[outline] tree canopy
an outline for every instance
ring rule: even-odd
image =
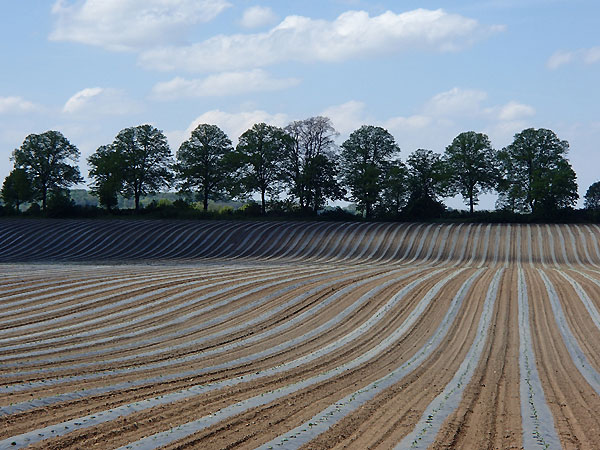
[[[341,163],[343,178],[350,191],[351,199],[356,202],[359,210],[364,212],[366,218],[371,218],[374,206],[381,200],[380,195],[384,187],[384,181],[392,157],[399,153],[400,149],[396,143],[393,136],[386,130],[380,127],[364,125],[357,130],[350,134],[349,138],[342,144]]]
[[[334,200],[343,198],[344,192],[336,178],[338,170],[335,160],[335,139],[338,135],[329,118],[318,116],[303,120],[291,122],[285,129],[292,140],[292,144],[289,148],[284,164],[285,175],[288,181],[289,193],[297,199],[302,210],[315,212],[323,206],[328,199]]]
[[[407,201],[410,194],[407,179],[408,181],[408,168],[399,160],[394,160],[387,165],[382,184],[381,200],[378,209],[385,215],[390,215],[393,217],[399,217]]]
[[[584,205],[586,209],[600,211],[600,181],[592,184],[588,189],[585,195],[585,203]]]
[[[200,124],[192,132],[190,138],[181,145],[177,153],[177,163],[176,167],[182,191],[187,192],[197,191],[203,203],[204,212],[208,210],[208,200],[218,200],[223,194],[228,184],[228,173],[231,169],[225,156],[233,151],[232,143],[225,133],[216,125]]]
[[[22,203],[31,201],[33,198],[33,189],[31,181],[25,169],[16,168],[12,170],[8,176],[5,179],[0,193],[4,202],[18,212]]]
[[[576,176],[567,158],[569,145],[550,130],[529,128],[515,135],[512,143],[500,151],[494,151],[487,135],[471,131],[458,134],[446,148],[443,156],[431,150],[419,149],[410,154],[404,164],[399,157],[399,148],[391,134],[383,128],[366,124],[352,132],[339,147],[336,142],[339,135],[329,118],[318,116],[292,122],[285,129],[259,122],[239,136],[235,150],[229,137],[217,125],[199,124],[177,150],[175,165],[166,138],[162,131],[148,124],[122,129],[110,144],[101,146],[87,158],[91,192],[108,211],[118,207],[123,198],[133,198],[136,211],[143,196],[153,195],[170,186],[175,178],[179,190],[176,208],[201,209],[188,201],[193,197],[200,201],[205,212],[210,201],[251,202],[243,214],[287,213],[310,215],[325,213],[328,201],[350,200],[349,211],[356,209],[366,218],[434,219],[445,214],[450,218],[465,213],[445,209],[442,198],[460,194],[474,217],[486,217],[487,212],[473,214],[481,193],[494,191],[498,193],[497,207],[502,220],[520,220],[518,214],[531,214],[534,219],[569,217],[574,218],[581,214],[571,210],[578,198]],[[68,213],[74,205],[66,189],[82,180],[76,164],[80,152],[59,131],[28,135],[21,146],[13,152],[14,169],[4,181],[1,192],[3,201],[8,207],[0,210],[9,214],[24,202],[32,202],[28,212],[35,214],[42,203],[45,215]],[[588,210],[600,210],[600,186],[599,182],[590,186],[584,202]],[[337,217],[354,213],[341,211]],[[152,204],[152,209],[165,205]],[[596,212],[587,217],[599,217]]]
[[[59,131],[48,131],[41,134],[31,134],[26,137],[20,148],[15,150],[12,157],[16,168],[24,169],[32,183],[33,193],[33,199],[42,200],[42,209],[46,211],[48,195],[51,192],[59,192],[83,180],[76,164],[80,155],[79,150],[72,144]]]
[[[450,194],[460,194],[469,208],[471,214],[473,214],[474,206],[479,202],[479,193],[492,191],[497,186],[498,180],[497,159],[489,139],[485,134],[470,131],[459,134],[445,150],[445,164],[448,178]]]
[[[499,205],[514,211],[538,214],[550,213],[558,209],[572,206],[578,198],[576,176],[566,158],[569,148],[568,142],[559,139],[553,131],[541,128],[539,129],[529,128],[515,135],[513,142],[497,154],[503,178],[500,182],[499,187],[500,196]]]
[[[231,158],[232,164],[237,170],[238,186],[241,191],[246,194],[259,193],[261,200],[261,212],[264,216],[266,210],[266,195],[273,197],[277,196],[282,190],[281,182],[283,178],[283,165],[292,145],[292,140],[283,129],[263,123],[255,124],[255,125],[240,136],[238,145]]]
[[[123,156],[120,152],[116,151],[113,145],[103,145],[96,150],[96,152],[88,157],[89,171],[89,175],[92,179],[91,190],[92,194],[98,197],[100,204],[105,206],[109,211],[118,206],[118,195],[123,190],[124,176],[124,160]]]
[[[410,196],[406,209],[409,217],[426,219],[438,216],[445,208],[443,204],[438,200],[446,194],[447,185],[446,172],[441,155],[430,150],[424,149],[418,149],[409,155],[408,160],[408,184],[410,191]]]
[[[116,136],[112,146],[119,156],[123,165],[122,180],[122,192],[125,197],[129,198],[133,197],[135,202],[135,209],[139,210],[139,202],[142,195],[152,194],[169,185],[173,177],[171,151],[163,132],[150,125],[146,124],[121,130]]]

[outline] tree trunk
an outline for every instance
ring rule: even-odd
[[[134,196],[135,198],[135,210],[137,211],[139,210],[140,194],[139,192],[135,192]]]
[[[473,215],[474,211],[474,205],[473,196],[474,195],[470,194],[469,199],[470,211],[470,215]]]
[[[264,216],[266,213],[266,209],[265,194],[265,190],[263,189],[261,189],[261,214]]]
[[[208,198],[209,196],[208,189],[205,189],[204,192],[203,204],[203,208],[204,212],[207,212],[208,210]]]
[[[366,219],[370,219],[372,214],[372,206],[370,203],[366,203],[365,212],[365,217]]]

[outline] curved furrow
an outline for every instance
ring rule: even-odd
[[[4,344],[0,350],[5,351],[19,350],[18,356],[35,356],[73,349],[73,343],[62,344],[66,347],[58,347],[56,343],[65,343],[75,338],[86,339],[79,346],[88,346],[99,342],[106,343],[149,332],[155,332],[175,324],[185,323],[191,318],[200,316],[237,300],[253,292],[258,292],[265,288],[266,282],[276,283],[289,281],[289,274],[299,271],[287,270],[268,277],[252,275],[235,282],[225,280],[194,288],[186,288],[182,291],[155,299],[156,291],[124,299],[122,304],[138,303],[140,300],[149,299],[151,305],[159,307],[158,311],[148,313],[148,305],[133,306],[99,317],[93,317],[83,321],[77,320],[63,325],[60,317],[52,320],[60,325],[43,331],[31,332],[27,331],[24,335],[13,336],[0,339],[0,343]],[[223,298],[223,295],[253,285],[251,288],[233,296]],[[35,351],[23,351],[27,349],[46,345],[51,344],[48,349]],[[183,312],[167,320],[162,320],[161,316],[171,315],[176,311]],[[15,359],[12,355],[0,356],[0,360]],[[88,339],[93,336],[108,334],[108,337],[99,337],[94,340]],[[208,288],[218,288],[203,294],[201,293]],[[212,302],[205,302],[213,298],[218,301]],[[16,341],[22,341],[17,344],[10,344]],[[127,321],[117,320],[124,317]],[[143,326],[133,327],[136,323]],[[199,304],[205,305],[198,309]],[[122,330],[119,335],[116,330]],[[116,319],[111,323],[109,319]],[[28,325],[21,328],[30,328]],[[197,293],[203,295],[191,295]],[[23,343],[25,336],[27,341]],[[183,301],[173,302],[180,299]]]
[[[173,269],[167,270],[146,270],[128,275],[120,273],[115,276],[114,272],[108,281],[105,274],[102,278],[90,277],[88,273],[73,269],[76,278],[61,281],[60,286],[54,286],[50,288],[34,289],[7,297],[5,302],[0,303],[3,309],[9,310],[5,313],[0,313],[0,316],[15,314],[14,310],[27,311],[46,308],[55,304],[66,304],[70,298],[79,299],[79,305],[83,307],[86,303],[83,298],[105,292],[127,288],[125,292],[130,293],[130,287],[145,283],[145,287],[153,287],[162,284],[184,281],[191,277],[199,278],[197,269],[177,270]],[[203,271],[202,276],[216,276],[231,277],[244,273],[242,268],[234,271],[211,268]],[[73,281],[76,279],[80,280],[83,276],[83,281]],[[148,280],[154,282],[148,284]],[[68,293],[70,297],[65,298]]]
[[[276,367],[274,368],[272,369],[276,371],[280,370]],[[203,389],[203,386],[199,386],[197,389]],[[177,396],[180,396],[180,394],[177,394]],[[190,392],[192,392],[191,390]]]
[[[536,365],[548,407],[553,418],[554,426],[562,447],[569,448],[593,448],[600,438],[600,422],[593,412],[600,408],[600,400],[596,391],[588,382],[593,379],[593,369],[586,364],[585,357],[578,348],[576,341],[567,325],[555,289],[541,268],[526,268],[525,275],[529,295],[531,340],[536,360]],[[548,427],[550,420],[546,419],[540,422]]]
[[[308,342],[316,337],[323,335],[333,327],[358,308],[361,304],[379,292],[383,292],[387,287],[411,276],[413,272],[378,285],[367,292],[341,314],[335,316],[328,322],[323,324],[298,338],[286,341],[274,346],[270,346],[265,350],[244,356],[240,362],[247,363],[270,354],[276,354],[292,347],[295,353],[303,342]],[[270,372],[287,370],[320,358],[353,341],[362,337],[363,332],[368,329],[364,325],[359,327],[346,336],[299,359],[293,364],[287,362],[270,370]],[[254,336],[245,342],[226,346],[221,351],[230,351],[236,347],[247,345],[251,341],[256,342],[270,335],[283,336],[283,331],[306,319],[308,313],[306,311],[285,326],[278,326],[260,336]],[[139,379],[128,385],[101,386],[102,388],[87,392],[76,389],[76,398],[86,395],[96,394],[138,385],[156,383],[162,383],[168,380],[168,376],[162,375],[153,379]],[[206,367],[196,372],[188,370],[184,373],[177,373],[171,378],[197,376],[204,372],[209,372],[213,370],[221,370],[226,367],[230,367],[238,363],[237,359],[230,360],[233,356],[227,355],[229,359],[226,364],[212,368]],[[435,271],[425,276],[418,278],[410,283],[407,289],[411,289],[437,273]],[[328,298],[326,302],[310,313],[314,318],[314,313],[345,293],[340,291],[338,295]],[[372,280],[365,281],[351,286],[343,290],[347,293]],[[3,408],[5,412],[15,408],[23,408],[24,405],[14,405],[14,407]],[[370,322],[381,320],[381,315],[371,317]],[[204,357],[215,355],[215,351],[204,353]],[[46,405],[50,403],[37,401],[37,405]],[[68,394],[62,396],[62,400],[70,398]]]

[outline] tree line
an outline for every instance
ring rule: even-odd
[[[209,202],[225,198],[246,201],[259,197],[260,213],[264,215],[275,207],[308,215],[315,214],[330,201],[350,200],[365,218],[410,218],[425,219],[439,217],[445,210],[443,198],[460,194],[472,215],[482,193],[498,192],[497,209],[517,213],[553,216],[573,207],[578,199],[576,175],[567,158],[569,144],[547,128],[528,128],[515,135],[512,143],[500,150],[494,149],[487,135],[472,131],[459,133],[441,155],[429,149],[418,149],[407,156],[406,163],[400,160],[400,149],[392,135],[382,127],[365,125],[352,132],[340,146],[335,143],[338,135],[329,118],[319,116],[293,122],[282,128],[259,122],[243,133],[234,147],[229,137],[217,125],[199,124],[173,156],[163,131],[148,124],[122,129],[111,143],[100,146],[88,159],[90,190],[109,212],[117,208],[119,195],[134,199],[135,209],[139,210],[141,197],[174,187],[186,199],[200,201],[204,210],[208,210]],[[39,134],[30,134],[12,155],[13,169],[3,183],[1,194],[5,205],[18,211],[23,202],[40,202],[42,211],[46,211],[49,201],[64,199],[69,188],[84,181],[77,166],[80,153],[58,130]],[[585,208],[600,210],[600,182],[591,186],[585,198]]]

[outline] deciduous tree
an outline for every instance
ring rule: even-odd
[[[335,139],[338,134],[333,127],[329,118],[319,116],[293,122],[284,129],[292,140],[284,165],[285,173],[289,192],[291,196],[297,198],[302,210],[315,212],[323,206],[328,199],[341,199],[344,193],[338,183],[337,178],[336,152]]]
[[[439,200],[439,198],[446,195],[447,189],[447,184],[446,173],[442,159],[440,155],[430,150],[422,149],[418,149],[408,156],[408,184],[410,191],[410,197],[406,207],[406,211],[409,217],[418,218],[427,218],[436,217],[444,211],[445,207]]]
[[[263,123],[256,124],[240,136],[236,150],[232,155],[233,165],[239,173],[239,185],[242,192],[246,194],[259,193],[261,198],[261,212],[264,216],[266,210],[266,195],[273,197],[281,192],[281,182],[283,175],[283,164],[292,144],[291,138],[283,129]]]
[[[181,145],[177,153],[177,169],[181,190],[188,192],[197,191],[203,202],[204,211],[208,210],[208,200],[218,200],[223,194],[227,186],[229,166],[226,156],[233,151],[232,143],[225,133],[216,125],[200,124],[192,132],[190,138]]]
[[[12,157],[16,168],[24,169],[32,183],[34,198],[42,201],[42,210],[46,210],[48,194],[53,191],[59,192],[83,180],[76,164],[80,155],[79,150],[73,145],[59,131],[48,131],[41,134],[32,134],[26,137],[20,148],[15,150]]]
[[[500,196],[500,206],[508,207],[514,211],[537,213],[541,214],[550,213],[558,209],[572,206],[578,198],[576,176],[566,157],[569,149],[568,141],[560,140],[552,130],[529,128],[515,135],[514,142],[498,153],[503,179],[499,186]]]
[[[600,181],[592,184],[588,189],[585,195],[585,208],[593,210],[600,210]]]
[[[365,125],[354,131],[342,145],[341,158],[341,166],[344,181],[350,192],[351,200],[355,201],[359,210],[364,212],[366,218],[371,218],[374,206],[381,200],[380,195],[384,187],[384,180],[391,158],[400,151],[392,135],[386,130],[380,127]]]
[[[109,211],[118,206],[118,195],[123,189],[123,174],[124,163],[123,158],[120,152],[116,151],[113,145],[103,145],[97,149],[95,153],[88,157],[89,171],[89,175],[92,180],[91,189],[91,193],[98,197],[100,204],[106,207]]]
[[[11,171],[4,181],[1,192],[2,199],[7,205],[14,208],[19,213],[21,203],[32,201],[33,197],[33,190],[31,181],[27,173],[24,169],[16,168]]]
[[[120,156],[123,166],[123,195],[128,198],[134,197],[135,209],[138,210],[141,196],[155,193],[162,188],[168,187],[173,178],[171,152],[163,132],[150,125],[146,124],[140,126],[123,129],[117,135],[112,145],[114,149]]]
[[[406,166],[399,160],[393,160],[387,167],[385,171],[383,180],[382,201],[379,207],[385,214],[390,214],[396,217],[400,215],[402,210],[406,205],[410,192],[408,182],[408,171]]]
[[[487,135],[471,131],[459,134],[445,150],[445,165],[448,177],[450,194],[461,194],[465,202],[469,207],[470,213],[473,214],[474,207],[478,202],[479,193],[488,192],[496,188],[498,181],[497,158]]]

